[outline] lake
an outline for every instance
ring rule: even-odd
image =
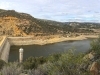
[[[72,41],[68,41],[51,44],[45,45],[33,45],[19,46],[11,46],[10,52],[9,55],[9,62],[16,61],[18,61],[19,57],[19,49],[21,46],[24,50],[24,60],[31,56],[36,57],[43,56],[47,56],[53,53],[57,53],[67,51],[70,49],[75,49],[75,51],[76,53],[83,52],[81,53],[86,52],[88,51],[90,47],[90,43],[92,39],[88,39],[86,40]]]

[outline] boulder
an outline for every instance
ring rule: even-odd
[[[91,52],[89,54],[85,55],[83,59],[85,60],[89,60],[88,59],[93,61],[94,57],[95,57],[95,53]]]
[[[100,75],[99,70],[100,72],[100,64],[99,63],[95,61],[96,62],[93,62],[90,68],[90,73],[93,75]]]

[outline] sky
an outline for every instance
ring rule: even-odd
[[[13,10],[14,10],[18,12],[22,12],[30,14],[34,17],[37,18],[41,19],[45,19],[57,21],[62,22],[100,22],[100,0],[0,0],[0,9]]]

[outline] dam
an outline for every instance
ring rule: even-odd
[[[3,36],[3,38],[0,45],[0,59],[5,60],[3,61],[8,62],[9,54],[10,48],[10,44],[6,36]]]
[[[90,40],[85,40],[70,42],[70,43],[67,41],[53,44],[45,45],[43,45],[48,43],[48,41],[44,40],[45,41],[41,40],[34,40],[31,36],[25,37],[7,37],[5,36],[1,42],[0,47],[0,59],[4,60],[4,61],[8,62],[9,58],[9,54],[10,52],[11,53],[12,53],[12,55],[10,54],[10,58],[11,62],[12,57],[14,57],[14,56],[17,57],[18,57],[18,53],[18,49],[19,49],[18,47],[15,53],[17,54],[17,56],[15,56],[14,52],[13,54],[12,52],[9,51],[12,49],[10,47],[13,45],[17,46],[20,45],[18,46],[24,45],[22,46],[26,48],[27,47],[28,50],[25,49],[25,53],[26,51],[25,57],[24,55],[25,59],[24,57],[25,60],[28,56],[29,58],[29,55],[40,56],[43,55],[41,56],[46,56],[55,51],[56,52],[62,52],[62,51],[67,49],[70,48],[72,47],[70,46],[75,46],[78,48],[75,48],[79,50],[77,51],[81,50],[81,52],[87,51],[90,47],[89,42],[90,44]],[[32,54],[32,52],[34,53],[36,54]],[[31,54],[28,54],[26,53],[30,53]],[[44,53],[46,54],[41,54]],[[27,46],[25,46],[26,44]],[[36,53],[37,51],[38,53]],[[39,55],[37,54],[39,53]],[[41,46],[42,45],[44,46]],[[47,52],[49,53],[46,53]],[[16,58],[13,58],[14,59]]]
[[[10,47],[13,45],[18,45],[16,46],[20,45],[18,46],[23,45],[31,45],[36,44],[41,45],[48,44],[48,43],[45,39],[44,41],[42,40],[34,40],[32,36],[22,37],[12,37],[2,36],[3,38],[1,42],[0,40],[0,59],[5,60],[3,61],[8,62],[9,57]],[[52,41],[49,41],[49,43],[52,43]]]
[[[0,43],[0,59],[5,60],[3,61],[8,62],[9,57],[10,47],[13,45],[26,45],[39,44],[39,40],[33,40],[32,37],[28,36],[30,37],[11,37],[3,36],[3,38],[1,42]]]

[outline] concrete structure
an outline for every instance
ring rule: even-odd
[[[22,63],[23,61],[23,50],[24,52],[23,48],[20,48],[19,51],[19,62]]]
[[[3,61],[8,62],[9,55],[10,49],[10,44],[6,36],[5,38],[4,36],[3,41],[0,47],[0,59],[5,60]]]
[[[97,62],[93,62],[91,66],[90,71],[92,75],[100,75],[100,71],[99,73],[100,69],[100,64]]]
[[[36,41],[31,38],[33,37],[4,37],[2,41],[0,43],[0,59],[5,60],[3,61],[8,62],[9,57],[10,47],[12,45],[27,45],[38,44],[39,42],[40,41]],[[22,57],[23,53],[20,53],[20,62],[24,61],[23,60],[23,55]]]

